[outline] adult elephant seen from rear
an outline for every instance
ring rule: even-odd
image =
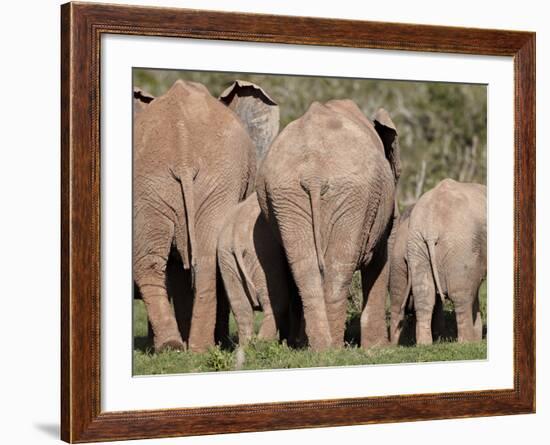
[[[381,109],[377,113],[373,124],[366,118],[354,102],[348,100],[334,100],[325,104],[313,103],[302,117],[288,125],[273,143],[259,169],[257,184],[258,199],[263,213],[284,249],[302,300],[308,340],[313,349],[318,350],[341,346],[344,338],[348,290],[354,271],[362,267],[365,306],[361,322],[361,342],[363,347],[387,342],[384,307],[387,289],[388,269],[385,265],[387,240],[391,231],[394,211],[395,186],[400,173],[399,149],[396,129],[387,112]]]
[[[148,317],[153,329],[155,351],[168,347],[182,349],[186,339],[191,350],[201,351],[213,344],[216,315],[216,241],[224,216],[240,201],[251,192],[254,186],[256,163],[255,142],[235,112],[211,95],[203,85],[179,80],[162,96],[151,100],[135,115],[134,130],[134,205],[133,209],[134,229],[133,275],[146,307]],[[188,339],[183,337],[168,298],[167,285],[171,282],[169,274],[183,274],[184,269],[191,270],[194,295]],[[169,257],[178,256],[184,267],[179,271],[167,262]],[[258,106],[265,107],[261,88],[253,86],[261,92],[256,94]],[[171,295],[172,299],[181,299],[184,295]],[[239,97],[238,90],[233,96]]]

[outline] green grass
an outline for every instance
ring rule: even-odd
[[[307,348],[293,349],[276,341],[261,341],[255,338],[245,350],[245,365],[241,368],[245,370],[262,369],[277,369],[407,363],[443,361],[472,360],[486,359],[487,354],[487,343],[485,339],[478,343],[460,344],[456,342],[456,325],[451,303],[446,304],[445,311],[448,338],[428,346],[404,346],[364,349],[357,347],[353,332],[353,323],[357,318],[358,307],[355,301],[360,286],[355,279],[350,290],[348,316],[348,340],[353,339],[343,348],[316,353]],[[134,303],[134,335],[135,343],[133,371],[134,375],[145,375],[216,371],[230,371],[235,369],[235,355],[234,346],[226,349],[216,346],[203,353],[168,351],[157,354],[152,351],[152,346],[147,336],[147,319],[143,303],[137,299]],[[480,302],[484,326],[486,323],[487,297],[486,284],[480,290]],[[230,336],[235,343],[237,338],[235,322],[231,315],[230,322]],[[261,322],[262,314],[256,313],[256,330]]]
[[[367,350],[354,346],[317,353],[307,349],[294,349],[274,341],[265,341],[255,340],[246,348],[244,370],[301,368],[405,363],[462,360],[478,360],[486,358],[486,339],[479,343],[471,343],[459,344],[455,342],[439,342],[429,346],[372,348]],[[211,348],[208,352],[200,354],[189,352],[168,351],[158,354],[153,354],[139,350],[134,352],[134,375],[144,375],[215,371],[230,371],[235,369],[235,352],[222,349],[218,346]]]

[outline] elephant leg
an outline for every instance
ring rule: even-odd
[[[203,352],[209,347],[214,345],[214,336],[217,308],[216,289],[217,291],[216,274],[216,257],[213,255],[209,256],[205,255],[199,255],[196,261],[195,282],[195,291],[189,339],[189,346],[192,351],[197,352]]]
[[[444,338],[445,328],[445,324],[443,302],[442,304],[441,298],[437,297],[435,301],[434,309],[432,317],[432,332],[434,341]]]
[[[402,311],[400,308],[395,309],[395,312],[392,307],[390,326],[390,341],[392,345],[398,345],[403,331],[405,320],[405,310],[403,307]]]
[[[277,327],[276,318],[274,314],[273,309],[269,301],[269,299],[265,294],[260,297],[260,302],[264,313],[264,317],[261,324],[258,335],[258,338],[266,340],[274,340],[277,336]]]
[[[320,273],[317,272],[319,268],[316,257],[312,254],[307,257],[290,263],[295,282],[298,288],[302,303],[305,323],[305,330],[311,348],[315,351],[327,350],[331,346],[332,341],[323,292],[323,285]]]
[[[338,348],[343,347],[344,343],[344,336],[346,324],[347,308],[349,289],[355,268],[355,264],[345,264],[334,261],[330,261],[327,266],[325,276],[325,283],[324,290],[327,314],[332,340],[332,346]]]
[[[306,224],[304,220],[304,209],[312,209],[317,207],[305,194],[300,198],[285,189],[270,190],[267,200],[270,201],[267,207],[270,214],[270,223],[274,232],[279,234],[293,278],[299,293],[302,304],[305,322],[305,329],[310,346],[315,352],[330,349],[332,341],[327,314],[323,285],[323,253],[320,247],[320,234],[315,232],[314,227],[318,227],[319,221],[313,223],[313,218]]]
[[[150,322],[148,318],[147,320],[147,346],[152,346],[154,343],[154,335],[152,327]],[[144,301],[143,300],[142,296],[139,290],[139,288],[136,282],[134,280],[133,291],[133,298]]]
[[[390,280],[390,294],[391,306],[390,310],[391,314],[390,329],[390,338],[391,344],[395,345],[399,344],[404,329],[405,321],[405,312],[409,297],[408,280],[408,271],[406,266],[392,263],[390,269],[391,269]]]
[[[244,307],[239,310],[239,315],[235,317],[235,321],[236,320],[239,338],[239,346],[242,347],[246,346],[252,338],[254,334],[254,313],[251,307]]]
[[[361,316],[361,347],[364,348],[387,345],[389,343],[388,336],[388,331],[386,323],[386,306],[387,292],[389,277],[389,263],[383,259],[373,258],[370,264],[361,268],[362,285],[363,295],[363,303],[364,307]]]
[[[331,332],[332,342],[332,346],[336,348],[342,348],[344,345],[344,337],[346,324],[347,308],[347,299],[349,291],[347,287],[345,288],[341,288],[330,297],[327,302],[327,311]]]
[[[435,302],[436,294],[435,287],[429,265],[424,265],[420,267],[412,269],[414,303],[416,315],[416,340],[417,344],[433,344],[431,325]]]
[[[479,303],[479,298],[480,297],[476,296],[473,306],[474,326],[474,339],[477,341],[481,341],[483,337],[483,323],[480,310]]]
[[[233,254],[226,250],[218,250],[218,261],[220,272],[231,309],[235,318],[237,326],[240,347],[245,346],[250,340],[254,334],[253,313],[253,309],[245,290],[240,273]]]
[[[145,305],[149,321],[153,330],[155,351],[159,352],[166,348],[185,349],[172,307],[169,300],[166,285],[166,269],[171,242],[173,235],[173,224],[167,218],[162,218],[152,209],[143,209],[135,220],[134,279],[138,287]],[[156,222],[153,224],[142,224],[143,219]]]
[[[473,318],[471,305],[465,304],[457,307],[456,308],[457,327],[458,333],[458,342],[471,342],[475,340],[474,326],[473,322]]]
[[[144,284],[140,286],[150,322],[154,335],[154,346],[157,353],[167,348],[178,349],[185,349],[177,324],[163,281],[159,280],[156,284],[150,279],[148,284]]]
[[[458,336],[458,342],[472,342],[477,340],[474,325],[474,306],[471,298],[469,295],[460,293],[452,296],[455,308]]]

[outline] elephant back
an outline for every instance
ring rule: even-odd
[[[152,101],[136,116],[134,126],[134,156],[137,170],[146,168],[146,172],[136,172],[151,176],[158,172],[165,172],[167,163],[172,166],[179,165],[193,169],[195,174],[201,169],[223,172],[230,171],[237,177],[249,171],[249,165],[251,161],[255,162],[255,152],[254,145],[236,115],[211,95],[202,84],[178,80],[165,94]]]
[[[480,184],[464,183],[448,178],[438,183],[436,187],[422,195],[412,211],[409,225],[411,233],[418,233],[424,240],[434,240],[442,246],[453,248],[453,246],[464,245],[470,246],[468,251],[475,251],[486,257],[486,214],[487,210],[486,193],[486,187]]]
[[[363,122],[357,117],[351,117],[335,107],[335,101],[331,101],[331,106],[314,102],[303,116],[287,126],[275,140],[260,167],[259,177],[282,183],[305,177],[319,175],[327,179],[364,178],[381,175],[391,177],[391,169],[384,156],[384,150],[380,139],[372,133],[371,125],[365,117]]]

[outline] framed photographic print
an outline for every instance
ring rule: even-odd
[[[524,32],[109,5],[69,3],[62,6],[62,309],[62,439],[70,443],[527,413],[535,411],[535,34]]]

